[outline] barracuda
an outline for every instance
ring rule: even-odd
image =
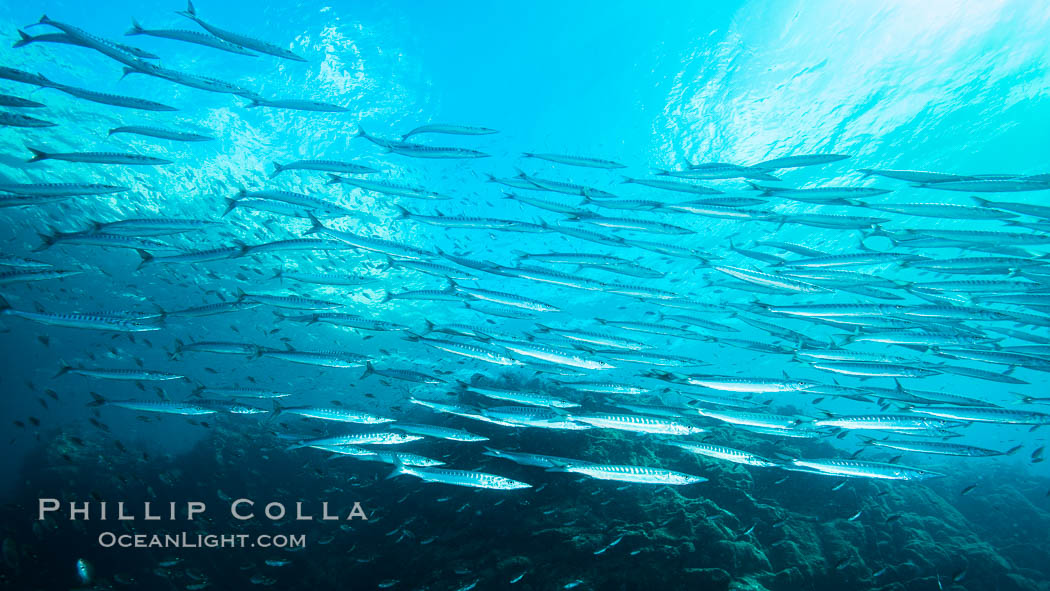
[[[688,375],[680,376],[654,370],[648,376],[669,381],[723,391],[750,393],[794,392],[803,391],[815,387],[816,384],[801,380],[769,378],[723,376],[709,375]]]
[[[572,463],[546,469],[553,472],[567,472],[581,474],[595,479],[644,484],[681,486],[705,482],[707,478],[665,469],[642,466],[620,465],[584,464]]]
[[[904,414],[885,414],[883,415],[841,416],[813,421],[812,425],[820,427],[834,427],[844,429],[871,430],[903,431],[943,430],[960,425],[956,422]]]
[[[58,313],[32,312],[13,309],[4,298],[0,295],[0,315],[13,316],[52,326],[87,329],[117,332],[145,332],[162,330],[161,318],[140,318],[124,316],[82,313]]]
[[[395,469],[387,478],[391,478],[402,475],[410,475],[419,478],[425,482],[446,484],[464,487],[503,490],[512,490],[530,488],[532,485],[504,477],[487,473],[461,470],[430,468],[419,468],[409,467],[395,459]]]
[[[274,416],[279,416],[285,414],[291,414],[327,421],[361,424],[373,424],[392,423],[393,419],[378,416],[373,414],[346,408],[306,406],[282,406],[275,399],[273,411]]]
[[[667,435],[687,435],[701,433],[706,430],[683,422],[670,419],[636,415],[597,413],[599,414],[573,415],[572,420],[596,427],[634,432]]]
[[[421,436],[394,432],[365,432],[304,440],[300,441],[286,448],[290,450],[311,447],[326,448],[318,446],[347,446],[370,445],[400,445],[423,439]]]
[[[455,429],[433,425],[404,423],[399,422],[389,427],[393,430],[416,435],[461,442],[473,442],[488,441],[487,437],[474,434],[463,430]]]
[[[359,379],[363,379],[371,375],[377,375],[409,382],[434,385],[445,383],[446,380],[423,373],[410,370],[398,369],[376,369],[369,360],[366,364],[366,369]]]
[[[439,350],[496,365],[507,366],[522,365],[521,361],[508,357],[497,350],[470,344],[409,334],[405,339],[415,342],[419,342]]]
[[[412,453],[389,451],[379,451],[351,446],[334,446],[324,450],[334,452],[332,459],[341,458],[351,458],[363,461],[369,461],[390,464],[402,463],[406,466],[425,467],[445,466],[445,462]]]
[[[734,267],[714,266],[713,269],[744,281],[755,284],[798,293],[817,293],[830,291],[828,289],[781,275],[770,274],[752,270]]]
[[[101,379],[138,381],[160,381],[183,380],[188,379],[185,375],[154,370],[142,369],[109,368],[85,367],[75,367],[62,362],[59,371],[52,377],[57,377],[70,373]]]
[[[573,351],[546,346],[535,343],[494,339],[491,342],[513,353],[553,364],[592,370],[608,370],[616,368],[612,364],[597,358],[583,356]]]
[[[570,340],[608,348],[635,351],[652,348],[652,346],[641,342],[609,334],[591,331],[555,328],[540,324],[536,324],[539,333],[553,333]]]
[[[195,402],[151,401],[122,400],[110,401],[95,393],[91,393],[93,400],[89,405],[94,407],[101,406],[112,406],[120,408],[144,412],[153,412],[165,414],[173,414],[190,416],[214,414],[217,410]]]
[[[483,455],[506,459],[520,465],[549,468],[574,464],[589,464],[586,462],[555,456],[500,450],[487,447]]]
[[[811,460],[793,459],[789,464],[796,469],[813,473],[852,478],[865,478],[889,480],[925,480],[945,476],[940,473],[894,464],[842,459],[829,459]]]
[[[294,61],[305,62],[305,59],[288,50],[267,42],[220,28],[210,24],[198,17],[192,2],[188,0],[186,11],[178,11],[176,13],[192,20],[217,38],[237,46]]]
[[[312,225],[306,234],[319,233],[335,240],[347,243],[356,248],[363,250],[377,252],[385,255],[409,259],[424,260],[438,257],[437,253],[431,253],[414,247],[383,239],[361,236],[351,233],[328,228],[311,213],[309,215]]]
[[[917,441],[865,438],[863,443],[872,446],[898,450],[938,455],[973,457],[987,457],[1003,455],[1007,452],[956,443],[933,441]]]
[[[521,406],[501,406],[487,408],[481,411],[483,416],[496,421],[505,426],[538,428],[562,430],[582,430],[591,429],[589,425],[577,423],[564,410],[547,407]]]
[[[417,134],[431,133],[474,136],[479,135],[488,135],[498,133],[498,130],[483,127],[446,124],[427,124],[412,129],[407,133],[402,136],[402,140]]]
[[[580,407],[578,403],[544,393],[515,390],[509,390],[478,386],[459,381],[460,388],[490,398],[528,405],[556,408],[569,408]]]
[[[335,368],[344,368],[361,367],[369,360],[365,356],[351,352],[339,351],[306,351],[289,348],[285,350],[272,349],[263,351],[261,355],[265,357],[270,357],[301,364]]]
[[[705,456],[740,464],[757,467],[778,467],[779,463],[745,451],[717,445],[695,442],[669,441],[667,444],[681,449],[692,454]]]
[[[796,417],[764,413],[722,410],[696,409],[697,413],[701,416],[731,424],[752,427],[781,430],[790,430],[803,423],[803,419]]]
[[[255,54],[238,45],[224,40],[216,36],[195,31],[179,29],[147,29],[141,26],[136,20],[132,18],[132,26],[125,34],[126,36],[143,35],[181,41],[218,49],[232,53],[248,56],[255,57]]]
[[[1039,425],[1050,424],[1050,414],[1032,411],[1016,410],[981,406],[977,407],[953,406],[931,407],[923,407],[917,406],[909,408],[910,412],[957,421]]]

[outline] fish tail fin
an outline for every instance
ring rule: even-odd
[[[412,217],[412,213],[402,206],[397,204],[393,204],[398,211],[398,215],[396,219],[408,219]]]
[[[862,243],[869,238],[874,237],[882,237],[886,238],[896,245],[898,241],[894,237],[894,236],[877,225],[872,228],[862,231],[862,235],[861,239]]]
[[[284,169],[281,164],[275,161],[272,162],[274,168],[273,172],[269,176],[271,179],[275,177],[283,171]]]
[[[19,28],[18,32],[20,39],[13,44],[12,47],[15,48],[21,47],[33,42],[33,37],[29,35],[20,29]]]
[[[311,223],[311,227],[306,231],[305,230],[304,235],[310,235],[315,234],[322,231],[326,229],[322,222],[311,212],[307,212],[307,214]]]
[[[873,173],[873,169],[858,169],[858,172],[860,172],[864,175],[860,178],[864,179],[870,177]]]
[[[54,374],[53,378],[59,377],[71,371],[74,367],[64,360],[60,358],[59,363],[59,370]]]
[[[34,155],[26,162],[35,162],[51,158],[51,155],[44,151],[27,146],[25,147]]]
[[[412,342],[418,342],[424,338],[420,335],[410,332],[406,332],[406,336],[402,337],[404,341],[405,340]]]
[[[488,177],[486,182],[498,182],[497,177],[494,175],[490,173],[485,173],[487,177]]]
[[[87,406],[92,407],[97,407],[106,404],[107,400],[102,396],[94,392],[89,392],[93,400],[89,402]]]
[[[232,211],[238,206],[238,200],[235,198],[231,198],[227,197],[229,198],[225,198],[226,206],[220,217],[224,217]]]
[[[359,137],[370,138],[369,134],[366,131],[363,127],[359,125],[358,128],[357,132],[355,133],[353,137]]]
[[[12,308],[8,301],[0,294],[0,315]]]
[[[337,175],[332,173],[328,173],[329,180],[325,183],[328,184],[336,184],[340,183],[342,179],[341,177]]]
[[[174,341],[174,348],[172,352],[168,357],[172,360],[176,360],[180,358],[182,354],[185,347],[184,342],[180,339],[176,338]]]
[[[375,369],[371,361],[366,361],[366,366],[364,371],[358,379],[363,379],[371,375],[375,374]]]
[[[125,32],[125,36],[141,35],[144,31],[143,27],[139,24],[135,18],[132,18],[132,27]]]
[[[749,185],[752,190],[760,191],[762,196],[767,196],[773,194],[769,189],[751,181],[745,179],[745,182]]]
[[[523,152],[521,157],[530,158],[536,157],[534,153]]]
[[[195,8],[193,5],[192,0],[187,0],[187,9],[184,11],[176,11],[176,13],[185,16],[192,18],[196,17],[196,13]]]
[[[142,249],[135,249],[141,258],[141,260],[136,269],[138,270],[152,262],[155,258],[155,256],[148,252]]]
[[[398,456],[394,454],[393,459],[394,468],[386,478],[389,479],[402,475],[409,473],[404,464]]]
[[[434,331],[436,324],[428,319],[424,319],[426,327],[422,334],[426,335]]]
[[[836,341],[833,337],[829,337],[829,340],[834,344],[836,348],[842,348],[848,345],[853,343],[856,337],[860,335],[859,329],[855,329],[852,333]]]
[[[287,409],[277,400],[272,400],[273,407],[270,416],[271,420],[276,418]]]
[[[55,244],[56,240],[56,235],[49,235],[38,233],[38,235],[41,240],[41,244],[37,247],[33,249],[33,252],[37,252],[48,249]]]

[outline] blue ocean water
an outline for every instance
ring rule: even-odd
[[[768,257],[804,258],[757,242],[784,241],[835,255],[886,250],[945,259],[1000,256],[1040,262],[1047,249],[1039,216],[1019,215],[1008,221],[916,216],[771,196],[755,208],[776,215],[776,222],[605,207],[594,195],[522,190],[487,180],[525,175],[609,191],[622,198],[676,203],[703,197],[621,182],[623,176],[701,183],[736,198],[758,198],[744,179],[678,179],[653,173],[711,161],[746,165],[797,154],[844,154],[849,159],[774,172],[780,181],[748,179],[772,187],[873,187],[893,192],[860,199],[875,205],[929,203],[975,206],[974,198],[1045,206],[1046,190],[983,193],[933,190],[857,169],[935,171],[959,175],[1038,175],[1050,172],[1047,59],[1050,10],[1036,2],[801,2],[533,3],[525,7],[485,3],[197,4],[203,20],[292,50],[307,61],[243,56],[173,40],[124,35],[133,17],[148,28],[198,29],[169,3],[8,3],[0,7],[3,34],[12,42],[42,15],[157,54],[163,67],[231,82],[266,98],[324,101],[347,108],[338,114],[255,107],[238,95],[211,93],[136,73],[121,79],[121,64],[93,49],[43,42],[1,49],[0,65],[42,74],[59,83],[168,104],[178,111],[154,112],[107,106],[4,79],[0,92],[41,101],[45,109],[6,109],[59,124],[43,129],[0,129],[0,183],[87,182],[126,186],[127,192],[3,210],[3,252],[86,272],[66,279],[6,284],[0,292],[15,310],[152,314],[236,299],[237,291],[298,294],[344,304],[342,311],[425,331],[425,322],[478,326],[479,340],[441,333],[440,338],[487,347],[523,365],[504,368],[404,340],[404,331],[376,332],[297,322],[274,314],[309,314],[266,306],[214,316],[169,317],[161,330],[128,335],[47,326],[5,316],[3,413],[10,431],[3,492],[11,499],[5,577],[21,585],[68,587],[80,556],[95,564],[92,585],[201,584],[229,587],[332,585],[339,573],[353,573],[356,588],[502,588],[531,588],[904,588],[1045,589],[1049,477],[1041,458],[1045,427],[981,423],[959,426],[947,442],[1016,452],[984,459],[903,452],[895,463],[945,474],[925,482],[882,482],[740,466],[675,451],[658,438],[597,428],[583,432],[512,428],[415,408],[409,397],[487,408],[508,404],[457,390],[455,380],[566,395],[588,412],[627,412],[614,404],[678,405],[683,419],[710,432],[687,439],[746,449],[780,462],[829,456],[888,462],[899,452],[868,447],[858,435],[829,430],[817,443],[755,434],[700,416],[673,392],[699,389],[646,376],[642,363],[561,376],[529,355],[508,354],[499,342],[574,343],[537,331],[537,325],[595,332],[648,343],[656,354],[701,359],[702,367],[659,367],[673,373],[799,380],[857,388],[896,388],[894,378],[830,373],[793,355],[819,346],[900,357],[909,369],[945,364],[1004,374],[1007,382],[949,372],[899,379],[909,389],[965,396],[1027,413],[1047,410],[1018,396],[1046,397],[1045,370],[947,357],[937,348],[846,342],[869,331],[779,316],[758,305],[931,304],[908,288],[952,280],[1046,282],[1039,273],[945,274],[887,263],[841,268],[864,273],[821,293],[790,293],[732,279],[715,265],[781,273]],[[318,450],[284,450],[287,441],[366,429],[280,415],[179,417],[89,404],[94,392],[108,400],[187,400],[197,386],[263,388],[295,393],[280,404],[334,406],[483,433],[491,447],[615,464],[658,466],[709,479],[687,487],[626,485],[520,466],[483,455],[481,444],[425,440],[404,447],[462,470],[481,470],[528,482],[533,491],[478,491],[387,476],[389,465],[329,460]],[[84,524],[33,520],[39,496],[88,500],[100,497],[186,502],[196,497],[363,501],[370,523],[309,530],[310,544],[286,566],[266,566],[274,555],[103,550]],[[323,197],[355,212],[324,219],[325,226],[504,267],[496,274],[437,257],[432,261],[480,276],[477,287],[552,304],[561,310],[515,318],[469,294],[457,300],[386,300],[389,294],[447,288],[444,278],[389,266],[382,252],[285,251],[196,264],[142,266],[134,249],[60,245],[34,253],[44,235],[85,230],[92,223],[147,217],[221,220],[221,226],[159,239],[186,251],[302,237],[311,221],[226,206],[239,192],[275,189]],[[951,306],[1036,315],[1018,322],[924,318],[921,330],[977,330],[985,352],[1046,343],[1045,304],[1009,305],[973,285],[951,290]],[[370,358],[379,369],[411,369],[446,381],[438,386],[278,360],[189,352],[171,360],[177,340],[249,343],[270,350],[345,351]],[[740,398],[807,423],[832,416],[909,413],[912,403],[869,393],[867,403],[830,395],[751,391]],[[657,273],[641,277],[542,261],[535,265],[607,284],[603,289],[572,289],[506,275],[522,252],[616,255]],[[274,163],[320,158],[353,162],[383,171],[371,177],[424,188],[449,200],[410,199],[328,183],[323,172],[286,171],[270,179]],[[420,134],[409,141],[483,151],[482,159],[414,159],[355,136],[360,129],[389,140],[430,122],[482,126],[500,133],[475,136]],[[678,236],[605,228],[507,198],[506,194],[545,199],[613,218],[667,222],[690,231]],[[130,167],[50,161],[27,163],[29,146],[50,152],[129,151],[171,160],[168,166]],[[1034,239],[1018,247],[1001,237],[928,248],[889,241],[907,230],[1023,232]],[[531,232],[448,227],[399,218],[397,204],[418,215],[472,216],[550,225]],[[177,371],[189,379],[170,382],[114,381],[58,372],[62,365]],[[551,228],[583,228],[628,241],[654,241],[692,249],[692,256],[673,256],[632,245],[595,243]],[[209,134],[214,141],[191,143],[107,132],[121,125],[150,125]],[[689,326],[702,339],[624,329],[632,321],[681,330],[677,315],[728,325],[739,333]],[[814,227],[797,221],[814,213],[881,217],[880,229]],[[606,170],[522,157],[522,152],[579,155],[616,161],[627,168]],[[297,271],[352,274],[369,280],[357,286],[309,285],[286,278]],[[585,380],[648,388],[642,396],[573,391],[560,383]],[[682,305],[612,293],[623,284],[677,295]],[[602,358],[595,344],[575,342],[580,357]],[[48,573],[26,568],[42,552]],[[988,327],[1017,331],[1031,340],[985,331]],[[903,299],[872,298],[865,286]],[[226,527],[217,517],[200,531]],[[270,411],[270,401],[242,400]],[[611,577],[609,558],[624,571]]]

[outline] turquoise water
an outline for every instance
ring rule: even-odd
[[[208,316],[171,315],[159,330],[132,335],[57,327],[5,316],[3,416],[7,418],[5,576],[19,584],[61,588],[74,584],[77,557],[95,565],[88,585],[203,584],[224,588],[327,586],[351,576],[356,588],[653,588],[1045,588],[1049,476],[1041,459],[1046,427],[989,423],[953,425],[947,442],[1015,452],[985,459],[874,449],[855,433],[826,430],[817,441],[762,435],[697,414],[688,394],[734,397],[807,424],[833,416],[910,413],[914,401],[885,399],[895,376],[861,377],[819,369],[794,353],[824,348],[895,357],[880,362],[933,370],[929,376],[899,378],[907,389],[959,395],[1024,413],[1050,410],[1020,397],[1046,397],[1045,349],[1024,363],[990,363],[944,356],[945,346],[847,342],[872,332],[780,315],[761,306],[883,303],[875,318],[900,316],[887,307],[930,305],[914,288],[956,279],[1044,284],[1045,217],[1018,214],[1003,221],[920,216],[767,195],[755,206],[773,221],[604,207],[597,196],[513,188],[487,180],[525,174],[667,205],[702,198],[760,198],[743,179],[679,179],[654,173],[712,161],[746,166],[795,154],[849,155],[828,164],[773,171],[780,181],[749,179],[773,188],[864,187],[893,191],[857,199],[876,206],[935,202],[978,209],[974,198],[1043,206],[1050,191],[1032,179],[1024,191],[939,191],[857,170],[898,169],[1022,177],[1050,173],[1048,74],[1050,11],[1038,3],[886,2],[669,3],[535,3],[527,5],[396,3],[196,6],[204,21],[290,49],[307,61],[238,55],[174,40],[124,35],[133,17],[146,27],[201,30],[169,4],[115,2],[0,5],[4,36],[55,32],[47,26],[24,28],[42,15],[156,54],[164,67],[230,82],[268,99],[320,100],[346,108],[337,114],[249,106],[241,96],[207,92],[138,73],[121,79],[121,63],[90,49],[52,42],[0,48],[0,65],[42,74],[58,83],[164,103],[177,111],[153,112],[103,105],[4,79],[0,92],[39,101],[47,107],[5,110],[57,123],[53,128],[0,128],[0,183],[91,182],[128,187],[126,192],[1,210],[3,252],[85,272],[65,279],[6,283],[0,291],[15,310],[154,314],[236,299],[238,292],[302,295],[343,304],[340,311],[404,325],[412,332],[355,330],[279,317],[312,313],[265,306]],[[307,526],[308,547],[298,553],[100,549],[95,524],[32,520],[38,497],[87,500],[224,501],[231,497],[365,505],[370,523]],[[514,314],[462,291],[451,300],[387,300],[405,291],[448,289],[445,278],[389,265],[383,253],[342,250],[261,253],[198,264],[140,265],[135,249],[62,244],[34,253],[44,236],[128,218],[161,217],[219,221],[206,229],[156,238],[182,252],[303,237],[310,220],[227,206],[239,190],[309,193],[352,210],[351,216],[322,216],[325,226],[428,250],[430,261],[479,278],[459,284],[553,305],[560,311]],[[387,475],[390,465],[331,460],[320,450],[285,450],[287,441],[368,430],[361,426],[264,414],[185,417],[88,404],[94,392],[109,401],[189,400],[199,386],[271,389],[294,394],[279,404],[350,408],[403,421],[466,429],[490,438],[485,444],[426,439],[403,447],[461,470],[480,470],[529,483],[533,490],[481,491]],[[599,428],[579,432],[489,424],[416,407],[410,397],[483,408],[513,404],[458,390],[456,381],[546,392],[582,404],[579,412],[629,412],[616,404],[675,405],[679,419],[709,432],[683,438],[753,451],[781,467],[747,467],[679,452],[653,436]],[[609,358],[597,346],[538,331],[536,324],[644,342],[653,354],[693,358],[704,365],[655,368],[675,373],[819,382],[826,392],[734,393],[645,377],[653,366],[616,362],[610,371],[553,366],[516,350],[535,339],[592,362]],[[859,254],[871,249],[951,260],[967,257],[1014,257],[999,273],[947,274],[885,262],[840,268],[863,274],[811,294],[733,279],[715,266],[779,273],[800,255],[757,243],[785,241],[830,254]],[[1017,321],[925,318],[911,330],[985,336],[974,348],[988,354],[1050,340],[1041,286],[1023,306],[995,301],[999,291],[969,284],[931,301],[971,310],[1035,315]],[[522,466],[481,454],[482,446],[606,463],[660,467],[709,479],[684,487],[628,485]],[[177,340],[247,343],[262,350],[344,351],[369,358],[377,368],[418,371],[445,383],[419,384],[348,368],[322,368],[278,359],[188,352],[172,360]],[[286,171],[270,179],[274,163],[323,158],[374,167],[382,173],[360,177],[417,186],[450,199],[414,199],[327,183],[324,172]],[[779,469],[792,459],[849,456],[895,463],[943,474],[918,483],[841,478]],[[521,253],[594,253],[637,263],[643,275],[540,261],[529,264],[603,284],[580,290],[512,276]],[[389,141],[430,122],[498,129],[487,135],[420,134],[408,141],[482,151],[481,159],[415,159],[355,136],[359,129]],[[510,199],[507,194],[543,199],[609,218],[665,222],[689,232],[669,235],[603,227]],[[404,339],[425,330],[425,322],[476,326],[476,338],[432,332],[424,335],[487,348],[515,365],[494,365]],[[27,146],[51,152],[134,152],[173,161],[157,167],[28,160]],[[909,230],[1019,232],[1031,239],[1018,247],[1002,236],[938,246],[889,241]],[[188,379],[168,382],[100,380],[72,373],[53,377],[63,365],[177,372]],[[415,215],[474,216],[536,224],[518,232],[491,227],[453,228],[398,217],[397,204]],[[107,131],[123,125],[149,125],[207,134],[214,140],[192,144]],[[879,227],[826,228],[797,223],[815,213],[880,217]],[[699,183],[723,193],[697,196],[622,182],[623,176]],[[239,524],[218,510],[194,531],[272,533],[270,522]],[[624,164],[610,170],[522,157],[523,152],[580,155]],[[629,321],[685,330],[675,314],[731,328],[691,324],[692,338],[623,328]],[[290,280],[297,271],[356,275],[359,286],[317,285]],[[573,391],[562,383],[577,380],[646,388],[641,395]],[[638,246],[637,239],[691,248],[689,256],[672,256]],[[627,242],[603,245],[571,234],[575,227]],[[868,401],[836,397],[831,385],[852,387]],[[188,529],[177,523],[131,528],[142,533]],[[936,368],[943,364],[989,372],[984,378]],[[271,400],[240,400],[269,412]],[[485,263],[465,266],[439,252]]]

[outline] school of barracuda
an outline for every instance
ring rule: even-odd
[[[272,174],[257,174],[254,187],[227,195],[225,210],[206,220],[143,214],[139,217],[103,220],[63,213],[63,229],[39,228],[41,243],[31,252],[19,244],[7,244],[0,264],[6,325],[40,323],[50,331],[72,328],[101,332],[100,339],[153,331],[167,341],[175,363],[193,355],[241,355],[256,373],[275,365],[287,373],[290,362],[347,374],[349,380],[406,382],[404,400],[431,413],[432,423],[403,421],[356,409],[355,400],[324,406],[295,404],[296,394],[142,366],[130,354],[123,364],[63,363],[54,378],[172,383],[157,399],[114,400],[92,392],[92,405],[147,413],[293,416],[326,425],[326,435],[314,438],[290,428],[277,437],[289,447],[393,464],[392,476],[411,476],[432,483],[513,491],[534,485],[491,473],[448,466],[415,452],[388,451],[437,438],[465,446],[489,445],[477,453],[537,468],[536,482],[562,471],[589,478],[651,485],[694,485],[707,479],[702,475],[672,471],[658,465],[617,465],[513,450],[469,431],[470,423],[517,429],[624,431],[646,436],[662,455],[679,452],[764,469],[775,469],[835,477],[919,481],[943,475],[923,467],[929,454],[974,457],[1012,454],[1021,446],[1001,450],[956,443],[973,423],[989,423],[1016,436],[1050,421],[1050,414],[1035,410],[1047,398],[1023,391],[1050,371],[1050,340],[1036,331],[1050,326],[1050,207],[1008,200],[1002,194],[1050,191],[1050,176],[857,168],[853,185],[828,185],[819,180],[819,169],[852,157],[836,153],[787,154],[757,163],[693,162],[683,167],[618,176],[627,165],[606,158],[522,152],[519,171],[473,168],[491,182],[491,196],[515,201],[521,206],[518,220],[485,216],[484,203],[474,196],[436,192],[393,173],[404,159],[482,159],[488,155],[466,148],[419,142],[444,135],[464,140],[499,132],[485,127],[432,122],[387,138],[366,131],[368,124],[356,128],[359,144],[388,159],[380,168],[318,152],[309,159],[274,164]],[[46,92],[39,102],[13,95],[0,95],[0,126],[24,128],[28,162],[61,161],[43,169],[25,166],[23,181],[0,184],[0,206],[14,216],[56,204],[86,206],[106,194],[133,203],[137,187],[94,183],[89,167],[190,165],[141,153],[106,151],[57,152],[35,143],[31,129],[64,125],[47,119]],[[42,301],[22,289],[31,282],[66,284],[99,270],[66,267],[66,249],[135,249],[142,264],[127,270],[185,290],[188,284],[174,273],[191,266],[194,273],[229,282],[205,303],[176,310],[83,311],[64,303],[55,289]],[[48,32],[33,36],[22,30],[16,44],[65,43],[115,59],[127,74],[151,76],[209,92],[227,93],[245,107],[340,114],[351,109],[338,103],[263,96],[215,78],[163,68],[155,55],[43,16]],[[208,132],[163,126],[164,113],[175,107],[134,96],[115,96],[1,66],[0,78],[26,90],[53,89],[85,101],[151,112],[153,124],[116,127],[109,134],[136,134],[164,142],[209,142]],[[273,310],[283,344],[194,339],[179,328],[184,319],[220,316],[265,306]],[[182,14],[206,31],[148,29],[135,21],[128,36],[149,36],[255,56],[258,52],[293,61],[306,61],[286,49],[212,25],[190,5]],[[725,428],[776,438],[858,438],[842,457],[764,457],[718,444]],[[698,247],[711,220],[760,227],[767,239],[746,246],[729,238],[716,250]],[[398,360],[441,353],[449,364],[440,372],[401,360],[397,366],[388,350],[369,350],[358,336],[389,331],[402,337]],[[848,251],[777,240],[779,229],[803,226],[838,232]],[[746,349],[763,355],[747,374],[728,375],[712,360],[720,349]],[[331,324],[346,347],[330,350],[299,349],[293,336]],[[216,277],[206,266],[213,261],[242,260],[242,270],[277,269],[274,280]],[[368,195],[379,209],[397,212],[393,228],[375,228],[347,195]],[[535,372],[548,386],[531,392],[500,386],[503,368]],[[355,269],[323,264],[300,253],[356,252],[373,260]],[[967,392],[930,391],[920,381],[941,374],[965,376],[972,386]],[[484,245],[495,233],[523,233],[518,249],[488,253]],[[282,189],[281,181],[293,175],[315,175],[318,189],[313,195]],[[854,415],[821,411],[820,402],[834,398],[868,406]],[[276,237],[271,242],[248,243],[238,234],[241,225],[267,227]],[[771,402],[809,403],[809,416],[774,414]],[[893,461],[875,462],[856,458],[872,446],[902,452]],[[981,393],[989,382],[1017,390],[1016,400]],[[573,178],[581,167],[606,176],[596,187]],[[423,310],[463,315],[463,322],[433,323]],[[886,201],[895,190],[923,196],[912,202]],[[439,249],[432,238],[452,237],[457,248]],[[586,295],[586,314],[566,304]],[[952,229],[944,220],[966,220],[966,229]],[[350,293],[379,293],[365,304]],[[812,174],[794,185],[781,176]],[[272,425],[260,427],[259,437],[270,437]],[[690,272],[667,272],[688,263]]]

